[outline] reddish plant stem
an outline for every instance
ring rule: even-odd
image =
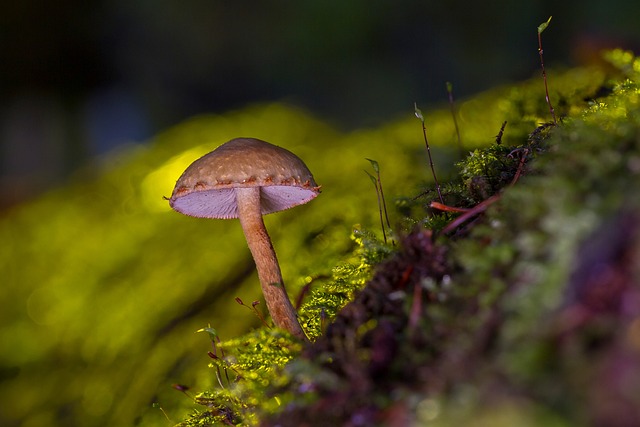
[[[521,156],[518,167],[515,174],[510,186],[513,186],[517,181],[521,175],[526,161],[526,157],[528,153],[528,149],[524,149]]]
[[[482,202],[478,204],[452,221],[445,227],[442,229],[442,233],[446,234],[453,231],[459,226],[468,220],[477,215],[483,212],[491,205],[500,199],[501,194],[495,194]]]
[[[447,205],[437,202],[433,201],[430,203],[430,207],[441,211],[448,212],[466,212],[470,210],[471,209],[465,208],[460,208]]]

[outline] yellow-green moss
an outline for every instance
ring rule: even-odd
[[[368,392],[367,412],[377,408],[380,426],[393,410],[410,422],[449,426],[475,419],[564,426],[582,420],[584,399],[574,380],[580,369],[566,369],[553,346],[556,331],[548,322],[562,307],[576,257],[586,238],[622,209],[640,210],[633,192],[640,190],[640,122],[638,89],[634,79],[636,58],[620,51],[609,54],[630,79],[617,82],[607,81],[600,70],[572,70],[552,80],[561,96],[559,126],[539,126],[548,109],[536,81],[504,91],[499,104],[510,122],[500,143],[476,149],[459,166],[460,178],[446,186],[445,197],[456,207],[470,207],[492,195],[502,194],[501,199],[490,208],[481,222],[468,229],[464,236],[452,239],[441,235],[437,244],[448,247],[451,270],[437,280],[426,276],[420,282],[430,301],[417,310],[414,298],[401,292],[388,297],[398,298],[408,318],[415,312],[421,313],[418,323],[427,340],[418,344],[411,328],[396,336],[397,353],[385,377]],[[287,425],[301,412],[310,426],[352,415],[359,411],[356,392],[349,408],[356,412],[339,415],[339,407],[324,415],[312,409],[317,398],[331,403],[330,393],[339,393],[354,386],[332,370],[334,355],[331,351],[271,365],[274,376],[255,387],[255,378],[245,381],[245,391],[252,389],[256,397],[243,396],[253,414],[261,414],[246,425],[285,413],[276,423]],[[336,267],[330,278],[314,283],[313,291],[300,313],[312,339],[323,340],[322,331],[342,306],[360,292],[374,265],[409,247],[388,247],[361,233],[354,259],[361,261]],[[437,231],[456,215],[433,210],[428,206],[435,194],[432,189],[407,197],[399,197],[397,205],[404,217],[402,235],[417,225],[429,225]],[[359,343],[385,323],[374,317],[355,326],[352,335],[331,335],[333,341],[322,345],[357,355],[352,369],[365,369],[374,354],[370,348],[357,348]],[[417,384],[406,378],[412,367],[423,372],[431,363],[434,367],[433,384]],[[462,370],[449,372],[456,357],[467,363]],[[434,384],[454,381],[454,388],[440,388]],[[508,397],[510,392],[523,389],[517,401]],[[244,351],[238,340],[227,351]],[[392,261],[379,267],[384,270],[394,265]],[[408,271],[396,273],[400,281]],[[495,396],[485,394],[495,386]],[[604,98],[597,94],[612,92]],[[361,412],[363,419],[372,414]]]

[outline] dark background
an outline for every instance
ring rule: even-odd
[[[190,0],[185,1],[75,0],[51,2],[27,0],[3,3],[0,12],[0,208],[7,207],[60,183],[86,162],[125,144],[147,140],[155,133],[196,114],[226,111],[259,101],[285,101],[305,108],[340,128],[373,127],[411,112],[415,100],[423,106],[446,101],[445,81],[452,81],[457,98],[497,85],[539,74],[536,27],[551,15],[555,16],[543,36],[547,64],[554,67],[594,62],[601,48],[619,46],[635,48],[640,36],[640,9],[636,0],[496,1],[485,2],[413,0],[389,1],[354,0],[292,1],[272,0],[252,1]]]

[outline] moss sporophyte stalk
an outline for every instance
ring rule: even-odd
[[[545,89],[545,98],[549,108],[554,124],[557,124],[556,114],[550,99],[548,88],[546,71],[544,65],[543,51],[542,44],[542,33],[548,26],[552,18],[551,15],[548,20],[544,23],[538,26],[537,32],[538,38],[538,54],[539,52],[541,66]]]

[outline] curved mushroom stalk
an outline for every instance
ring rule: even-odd
[[[266,304],[274,322],[277,326],[288,331],[297,337],[306,340],[306,336],[298,321],[296,312],[287,295],[276,254],[262,218],[260,198],[260,187],[235,188],[238,216],[249,248],[254,259]]]

